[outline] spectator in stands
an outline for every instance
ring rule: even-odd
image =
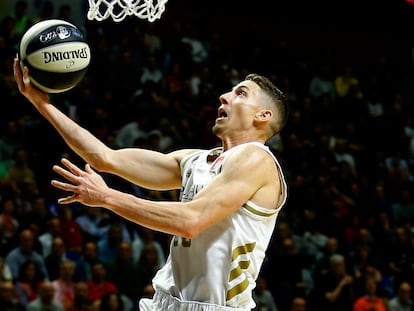
[[[36,263],[32,260],[28,260],[22,264],[19,269],[19,273],[18,277],[16,281],[16,290],[18,294],[20,300],[25,307],[31,302],[37,299],[38,297],[40,286],[45,279]]]
[[[334,83],[334,79],[332,75],[332,69],[329,65],[325,64],[320,67],[321,68],[316,69],[314,74],[311,78],[309,84],[309,88],[308,92],[313,98],[318,99],[322,96],[325,95],[329,96],[331,99],[335,99],[336,95],[335,87]]]
[[[389,300],[388,305],[389,311],[412,311],[413,309],[412,292],[412,287],[410,283],[408,282],[402,282],[402,283],[398,285],[398,287],[396,291],[396,295]]]
[[[359,277],[355,277],[355,284],[354,288],[355,292],[355,296],[358,297],[363,296],[366,291],[366,280],[370,278],[370,279],[374,279],[377,283],[376,288],[377,286],[376,293],[377,295],[386,299],[388,299],[394,295],[394,284],[393,279],[389,277],[386,273],[384,273],[378,268],[372,264],[368,264],[363,268]]]
[[[117,222],[114,222],[110,224],[108,231],[105,234],[97,243],[98,259],[105,264],[110,261],[114,261],[117,255],[118,250],[119,246],[123,239],[122,228],[121,224]]]
[[[329,237],[323,249],[323,253],[321,257],[317,258],[313,269],[313,277],[315,280],[326,274],[327,272],[331,270],[331,259],[332,255],[339,254],[340,252],[339,242],[337,238],[333,237]]]
[[[2,257],[0,257],[0,281],[12,281],[12,276],[10,268],[5,261],[6,260]]]
[[[156,273],[162,266],[159,265],[158,252],[154,244],[146,244],[143,249],[140,259],[137,263],[141,281],[142,288],[140,292],[142,292],[144,287],[148,284],[152,284],[152,279]]]
[[[104,295],[101,302],[99,307],[99,311],[123,311],[124,309],[123,302],[119,294],[117,293],[109,293]]]
[[[76,265],[75,280],[80,281],[80,280],[87,281],[93,277],[91,272],[94,262],[98,261],[98,255],[96,242],[90,241],[85,243],[83,247],[83,251],[79,259],[77,260]]]
[[[9,183],[15,194],[27,200],[31,200],[35,196],[39,195],[39,188],[37,182],[36,175],[30,164],[29,158],[29,154],[28,150],[24,147],[19,147],[14,150],[14,162],[9,168],[7,174],[7,178]]]
[[[15,161],[14,154],[16,149],[22,147],[24,144],[24,137],[18,122],[15,120],[10,120],[6,122],[4,131],[0,138],[0,161],[7,169],[13,165]]]
[[[34,225],[38,228],[37,233],[36,241],[40,247],[39,253],[43,253],[42,246],[37,238],[46,231],[48,227],[48,223],[50,218],[51,218],[51,214],[47,208],[46,201],[46,197],[40,193],[39,195],[33,196],[29,201],[21,202],[20,205],[24,204],[24,209],[19,216],[21,220],[21,227],[29,227]]]
[[[20,299],[16,291],[16,289],[14,283],[10,280],[0,280],[0,310],[9,311],[25,311],[25,308]]]
[[[393,222],[394,226],[406,226],[410,227],[414,225],[414,205],[412,191],[412,187],[402,187],[398,193],[396,198],[391,206],[390,215]]]
[[[355,92],[355,96],[358,98],[363,98],[363,94],[360,88],[360,79],[356,76],[354,68],[350,65],[345,65],[342,69],[342,71],[338,73],[334,80],[335,92],[339,98],[344,98],[348,96],[353,95],[352,92]]]
[[[54,289],[55,294],[54,295],[54,300],[60,303],[64,308],[66,310],[72,305],[75,298],[75,284],[74,280],[75,266],[75,262],[65,259],[60,264],[59,277],[52,282]]]
[[[109,225],[106,221],[107,216],[99,207],[95,207],[89,208],[89,207],[84,209],[85,213],[78,216],[75,219],[82,231],[85,240],[91,240],[96,242],[102,238],[106,233],[109,229]]]
[[[403,226],[398,226],[394,228],[394,235],[392,240],[390,244],[386,246],[388,250],[384,259],[391,278],[394,280],[395,284],[398,284],[404,281],[412,283],[414,280],[414,269],[412,264],[414,260],[414,246],[412,240],[411,233],[407,227]]]
[[[52,239],[51,252],[48,256],[46,256],[44,260],[48,273],[49,280],[52,281],[56,280],[60,275],[60,270],[61,263],[67,259],[66,252],[66,248],[63,239],[60,237],[56,237]]]
[[[33,234],[30,229],[24,229],[19,236],[19,244],[13,249],[8,253],[5,259],[7,264],[10,268],[12,275],[13,279],[17,280],[19,274],[20,266],[29,259],[34,261],[45,278],[48,279],[48,275],[44,260],[41,254],[33,250],[34,243],[34,239]]]
[[[347,311],[352,310],[355,297],[354,296],[354,281],[352,275],[347,272],[346,265],[346,260],[344,256],[337,254],[333,254],[330,259],[330,270],[319,278],[315,280],[315,289],[313,293],[312,307],[315,307],[325,311]]]
[[[393,149],[386,155],[385,160],[385,174],[386,172],[385,180],[386,184],[394,199],[398,200],[400,199],[399,194],[400,196],[399,189],[403,188],[411,184],[412,186],[413,176],[408,161],[405,155],[399,147]]]
[[[155,239],[154,232],[153,230],[143,227],[139,227],[139,236],[133,241],[131,246],[132,248],[132,254],[134,262],[139,262],[143,248],[147,245],[153,245],[157,251],[158,263],[160,267],[164,265],[166,260],[166,257],[161,243]]]
[[[296,297],[294,297],[291,302],[289,311],[306,311],[308,305],[306,299],[302,297],[298,296]]]
[[[13,197],[9,197],[5,196],[5,197],[0,198],[0,256],[5,256],[16,244],[18,238],[19,220],[16,216],[16,202]]]
[[[89,297],[92,301],[100,303],[102,299],[106,294],[111,293],[118,293],[118,289],[115,284],[107,280],[107,271],[103,263],[97,261],[92,264],[91,269],[91,279],[87,281],[88,286],[89,290]]]
[[[254,310],[260,311],[261,310],[274,311],[278,311],[277,307],[272,294],[267,287],[267,279],[263,276],[259,276],[256,282],[256,287],[254,291],[253,292],[253,298],[256,302],[256,306]]]
[[[56,216],[50,219],[49,218],[47,231],[42,234],[38,237],[38,239],[42,245],[43,252],[42,255],[45,258],[51,253],[52,245],[54,238],[59,237],[61,237],[61,224],[60,219]]]
[[[72,6],[66,3],[61,5],[60,4],[58,11],[58,18],[62,20],[64,20],[73,24],[77,24],[72,20]],[[82,25],[78,25],[79,28]]]
[[[79,281],[75,283],[74,290],[74,299],[72,304],[68,306],[66,311],[98,311],[99,307],[99,301],[95,302],[90,299],[89,298],[89,290],[87,282],[83,281]]]
[[[107,272],[107,279],[115,284],[121,294],[125,295],[134,302],[140,297],[143,285],[141,284],[141,280],[142,276],[140,275],[137,262],[132,258],[132,252],[131,243],[126,241],[122,241],[119,245],[116,258],[106,264]]]
[[[82,251],[84,239],[81,229],[78,223],[75,221],[72,208],[71,206],[63,205],[58,207],[58,216],[60,220],[61,224],[61,232],[60,234],[65,244],[67,251],[67,256],[71,259],[76,261],[80,258]]]
[[[387,311],[387,302],[384,297],[378,296],[377,291],[377,285],[378,287],[377,281],[373,278],[365,278],[365,289],[364,293],[360,296],[356,297],[356,299],[353,305],[353,311],[366,311],[370,310],[381,311]]]
[[[265,271],[270,275],[278,275],[277,281],[276,279],[269,280],[269,289],[271,290],[277,306],[282,310],[286,310],[288,307],[292,298],[297,295],[306,296],[312,290],[314,281],[311,275],[311,270],[313,263],[313,258],[309,256],[309,255],[299,251],[298,246],[292,238],[285,238],[282,242],[282,251],[276,256],[268,259],[278,263],[278,265],[273,265],[272,268]],[[289,265],[289,270],[284,268]]]
[[[15,23],[16,31],[16,33],[20,36],[22,36],[25,31],[31,26],[31,23],[28,16],[28,5],[27,1],[23,0],[18,0],[15,4],[14,12],[10,15],[13,19]]]
[[[54,300],[54,288],[52,283],[48,281],[42,283],[39,290],[39,296],[38,298],[27,305],[27,311],[42,311],[46,310],[51,311],[64,311],[64,309],[62,305]]]

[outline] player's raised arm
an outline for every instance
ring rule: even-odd
[[[138,149],[118,150],[114,150],[108,147],[94,136],[87,130],[83,128],[62,112],[50,102],[48,94],[34,87],[29,81],[27,67],[22,72],[19,62],[16,58],[14,61],[14,75],[19,90],[50,123],[58,132],[70,148],[94,168],[99,171],[107,172],[115,174],[125,178],[130,181],[143,186],[156,189],[166,189],[179,188],[181,177],[180,175],[179,158],[182,153],[174,153],[167,155],[153,151]]]

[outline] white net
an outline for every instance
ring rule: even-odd
[[[101,21],[109,18],[110,17],[116,22],[120,22],[128,16],[135,16],[139,18],[148,20],[150,22],[154,22],[155,20],[160,18],[165,9],[165,5],[168,0],[89,0],[89,8],[87,16],[89,20],[94,20]]]

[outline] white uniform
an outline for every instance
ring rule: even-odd
[[[258,274],[265,256],[265,252],[275,227],[277,216],[286,199],[287,187],[282,171],[278,162],[267,146],[254,142],[248,144],[254,144],[266,150],[274,159],[275,163],[279,168],[281,184],[281,199],[278,208],[272,210],[247,202],[231,216],[207,229],[191,240],[176,236],[171,240],[170,253],[166,263],[158,272],[153,281],[156,292],[153,300],[143,299],[140,303],[140,310],[172,310],[194,311],[209,310],[251,310],[255,305],[252,294]],[[212,163],[208,163],[208,156],[215,152],[221,152],[221,147],[197,152],[188,156],[181,161],[181,168],[183,178],[181,196],[181,202],[189,201],[220,172],[223,164],[231,153],[243,145],[239,145],[224,152]]]

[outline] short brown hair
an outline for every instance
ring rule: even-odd
[[[289,109],[287,96],[278,88],[274,85],[272,81],[266,77],[255,73],[251,73],[246,76],[245,80],[253,81],[255,83],[270,97],[275,107],[277,112],[279,112],[279,120],[278,125],[276,129],[274,129],[275,133],[274,134],[278,133],[284,127],[287,122],[289,113]]]

